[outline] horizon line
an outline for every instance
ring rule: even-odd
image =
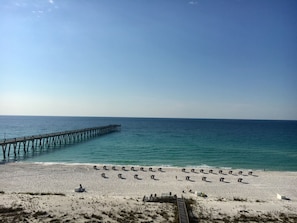
[[[145,119],[174,119],[203,120],[237,120],[256,121],[297,121],[297,119],[272,119],[266,118],[268,119],[256,118],[225,118],[211,117],[205,118],[207,117],[172,117],[152,116],[105,116],[85,115],[18,115],[14,114],[10,115],[0,114],[0,116],[11,116],[30,117],[68,117],[77,118],[81,117],[88,118],[116,118]]]

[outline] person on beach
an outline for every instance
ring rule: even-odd
[[[84,189],[80,183],[79,188],[75,189],[75,192],[85,192],[85,187]]]

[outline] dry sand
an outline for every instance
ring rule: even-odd
[[[163,203],[143,202],[143,196],[159,196],[171,194],[190,199],[193,216],[197,217],[200,222],[297,222],[297,172],[253,171],[252,175],[248,174],[249,170],[242,170],[243,174],[239,176],[239,170],[233,170],[231,175],[228,170],[224,169],[222,174],[219,173],[220,169],[213,169],[213,173],[209,173],[209,169],[205,167],[203,173],[197,168],[193,173],[189,167],[183,173],[182,168],[162,167],[162,171],[158,171],[158,167],[152,167],[153,171],[149,171],[149,167],[143,167],[144,171],[135,166],[136,171],[131,170],[131,166],[126,166],[126,171],[122,170],[122,166],[116,166],[114,171],[109,164],[108,170],[104,170],[102,165],[96,164],[98,169],[94,169],[94,165],[80,164],[71,165],[55,164],[8,163],[0,166],[0,222],[176,222],[176,205],[169,203]],[[79,187],[79,183],[86,188],[86,192],[77,193],[73,190]],[[277,194],[282,195],[289,199],[277,200]],[[206,198],[196,195],[202,192],[208,196]],[[224,182],[220,182],[220,177],[224,177]],[[238,182],[238,178],[242,178],[242,183]],[[206,177],[206,181],[202,181],[202,177]],[[106,177],[101,177],[104,172]],[[150,179],[153,174],[155,179]],[[136,179],[135,174],[139,175]],[[187,175],[190,179],[186,180]]]

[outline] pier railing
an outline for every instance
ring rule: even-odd
[[[72,144],[86,140],[113,132],[120,131],[122,125],[110,125],[106,126],[96,127],[91,128],[87,128],[76,130],[66,131],[37,135],[21,137],[0,140],[0,146],[2,147],[3,161],[10,157],[12,149],[14,157],[17,157],[22,150],[24,154],[26,154],[31,151],[38,149],[44,149],[55,146],[59,146],[63,145]]]

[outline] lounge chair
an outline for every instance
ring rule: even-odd
[[[102,173],[101,175],[103,178],[107,178],[105,174],[106,173]]]
[[[86,192],[85,188],[75,188],[75,192],[80,192],[78,193],[85,192]]]
[[[131,170],[133,171],[137,171],[132,165]]]

